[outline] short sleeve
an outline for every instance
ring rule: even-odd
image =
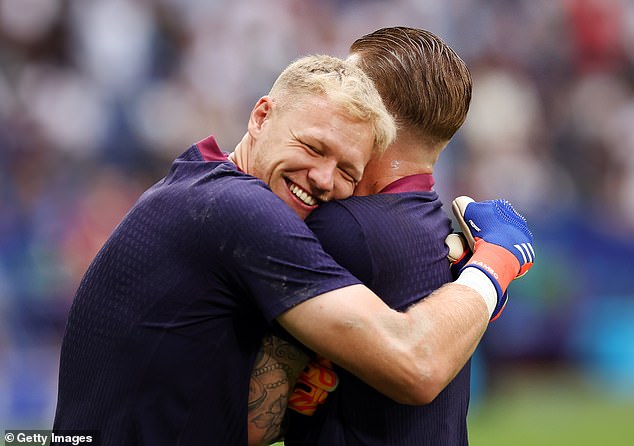
[[[357,279],[337,263],[324,250],[316,237],[299,217],[261,181],[250,177],[235,181],[216,196],[217,210],[213,213],[220,216],[221,223],[206,236],[218,238],[213,245],[217,247],[219,256],[225,263],[225,267],[244,290],[253,299],[267,319],[271,321],[290,308],[306,300],[336,289],[359,283]]]

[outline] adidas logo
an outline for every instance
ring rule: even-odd
[[[521,254],[525,263],[531,263],[534,261],[535,255],[533,248],[531,243],[524,243],[520,244],[515,244],[514,246]]]
[[[469,220],[469,224],[476,232],[480,232],[482,230],[472,221],[474,220]]]

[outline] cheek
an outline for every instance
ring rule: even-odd
[[[349,197],[353,194],[354,190],[353,184],[348,181],[341,179],[335,180],[335,184],[333,198],[336,199],[344,199]]]
[[[295,147],[286,147],[283,152],[280,152],[280,164],[283,170],[291,172],[306,170],[315,166],[315,159],[310,156],[304,149]]]
[[[269,146],[268,141],[264,141],[254,158],[253,167],[254,171],[257,172],[256,176],[264,180],[268,183],[271,179],[271,176],[273,172],[275,163],[275,157],[276,153],[273,147]]]

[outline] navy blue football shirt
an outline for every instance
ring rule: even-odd
[[[350,271],[394,309],[402,311],[452,279],[444,240],[451,231],[451,223],[442,209],[442,204],[436,192],[432,190],[433,182],[431,175],[416,175],[403,178],[389,185],[381,194],[351,198],[322,205],[305,221],[318,237],[326,251],[332,255],[338,263]],[[291,413],[290,429],[286,438],[286,445],[351,445],[381,446],[389,445],[452,446],[468,444],[466,420],[469,398],[470,365],[468,363],[432,403],[422,406],[401,405],[381,394],[341,368],[335,367],[340,379],[340,385],[312,417]]]
[[[82,280],[71,307],[61,351],[58,399],[54,430],[98,430],[103,445],[239,445],[247,442],[247,404],[250,374],[264,334],[270,332],[272,321],[287,309],[309,298],[359,281],[333,261],[301,219],[260,180],[243,173],[225,159],[212,136],[185,151],[173,164],[166,177],[146,191],[123,219],[92,262]]]

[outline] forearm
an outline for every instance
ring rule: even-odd
[[[488,326],[490,315],[485,302],[481,295],[472,289],[463,285],[452,283],[446,285],[412,307],[407,313],[414,334],[411,338],[411,349],[416,352],[416,358],[424,358],[423,363],[427,369],[427,381],[428,399],[432,399],[446,387],[460,371],[473,354]]]
[[[283,315],[280,320],[293,335],[312,349],[335,362],[391,398],[401,403],[422,404],[430,402],[451,380],[464,365],[474,351],[488,324],[489,316],[486,305],[480,294],[468,287],[450,283],[411,308],[404,314],[390,309],[364,286],[354,286],[328,293],[297,306]]]
[[[391,349],[383,352],[386,370],[363,369],[353,373],[368,373],[362,379],[399,402],[409,404],[425,404],[431,402],[453,379],[472,355],[488,326],[489,316],[486,305],[480,294],[465,286],[451,283],[446,285],[408,309],[404,316],[406,320],[397,324],[387,323],[377,330],[386,341],[392,345]]]
[[[249,446],[270,444],[282,434],[282,425],[289,395],[292,390],[299,375],[308,361],[308,356],[299,349],[288,342],[271,335],[264,338],[262,346],[253,368],[249,389],[248,412],[248,432]]]

